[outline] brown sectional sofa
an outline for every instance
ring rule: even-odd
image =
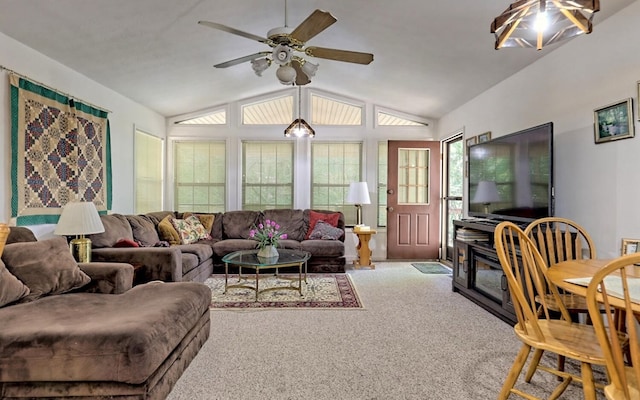
[[[4,251],[0,242],[0,293],[0,399],[68,398],[97,399],[164,399],[209,336],[211,291],[204,284],[192,282],[172,283],[153,282],[132,287],[133,266],[121,263],[97,263],[75,264],[64,239],[60,238],[38,241],[27,228],[12,228]],[[48,271],[71,262],[76,274],[86,275],[91,279],[89,283],[72,290],[31,297],[37,291],[39,275],[48,275]],[[20,268],[36,268],[30,275]],[[21,292],[15,290],[16,285],[28,287]],[[9,292],[18,298],[6,298]]]
[[[89,236],[93,243],[92,260],[102,262],[118,262],[129,263],[136,266],[136,282],[145,282],[157,280],[170,282],[187,281],[203,281],[214,272],[223,272],[222,257],[234,251],[255,249],[257,241],[249,237],[250,230],[256,225],[269,219],[277,222],[288,238],[279,242],[280,247],[307,251],[312,254],[308,264],[308,272],[344,272],[345,261],[344,232],[344,215],[338,212],[304,209],[276,209],[261,211],[229,211],[224,213],[208,214],[214,217],[210,233],[212,238],[189,244],[172,244],[168,247],[153,247],[167,240],[159,226],[163,220],[168,217],[180,219],[185,218],[186,213],[166,211],[156,212],[140,215],[128,215],[114,214],[101,216],[105,229],[104,233]],[[310,223],[320,215],[336,217],[336,227],[343,231],[342,236],[336,240],[314,239],[307,239]],[[115,247],[118,243],[133,242],[142,243],[143,247]]]

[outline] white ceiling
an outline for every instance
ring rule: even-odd
[[[196,24],[200,20],[213,21],[263,37],[269,29],[285,25],[284,0],[0,0],[0,32],[5,34],[98,82],[168,117],[203,109],[281,89],[273,65],[259,77],[254,74],[249,63],[221,69],[212,68],[215,64],[268,49],[268,45]],[[367,66],[313,58],[308,59],[321,65],[308,87],[317,88],[427,118],[438,118],[469,100],[553,50],[554,46],[538,51],[531,49],[510,49],[494,50],[494,37],[489,31],[492,20],[509,6],[510,0],[288,0],[288,26],[295,27],[315,9],[330,11],[338,21],[309,41],[307,45],[374,53],[374,61]],[[595,14],[593,36],[598,34],[597,24],[636,0],[601,0],[601,12]],[[590,40],[586,35],[572,40]]]

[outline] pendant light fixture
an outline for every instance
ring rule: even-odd
[[[599,11],[599,0],[519,0],[510,5],[501,15],[495,18],[491,26],[491,31],[495,36],[495,49],[506,47],[520,47],[541,49],[545,46],[583,34],[590,34],[593,28],[592,23],[594,14]]]
[[[285,129],[284,134],[285,137],[315,137],[315,131],[311,127],[305,120],[301,118],[301,88],[302,87],[298,86],[298,118],[296,119]]]

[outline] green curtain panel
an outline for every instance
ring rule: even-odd
[[[92,201],[100,213],[106,213],[111,207],[111,169],[110,136],[107,112],[82,103],[58,92],[34,83],[15,74],[10,74],[11,106],[11,135],[12,157],[11,173],[12,183],[12,220],[17,226],[56,223],[64,205],[70,201]]]

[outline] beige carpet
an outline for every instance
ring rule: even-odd
[[[306,310],[256,309],[239,312],[235,310],[212,311],[211,336],[169,395],[169,400],[195,400],[258,399],[281,400],[486,400],[495,399],[521,344],[516,338],[511,327],[451,289],[451,276],[439,274],[422,274],[409,263],[376,262],[376,270],[348,270],[366,308],[357,310]],[[537,372],[530,385],[519,379],[517,386],[546,399],[557,382],[548,374]],[[582,391],[579,385],[571,384],[561,399],[583,399]],[[555,365],[555,357],[545,355],[542,361],[548,365]],[[602,369],[596,369],[596,378],[601,381],[605,378]],[[569,362],[567,369],[578,371],[578,366]],[[509,400],[519,399],[513,394]],[[599,392],[599,400],[605,397]]]
[[[211,309],[231,309],[278,308],[363,308],[350,277],[348,274],[307,274],[306,283],[302,281],[302,297],[298,289],[298,275],[286,275],[279,277],[269,274],[263,276],[259,282],[259,289],[265,291],[258,294],[258,302],[254,290],[246,288],[229,288],[225,294],[225,275],[214,275],[204,282],[212,291]],[[254,275],[243,275],[242,281],[238,280],[238,275],[230,275],[228,281],[229,285],[235,285],[240,284],[255,287]],[[283,279],[284,276],[291,279]]]

